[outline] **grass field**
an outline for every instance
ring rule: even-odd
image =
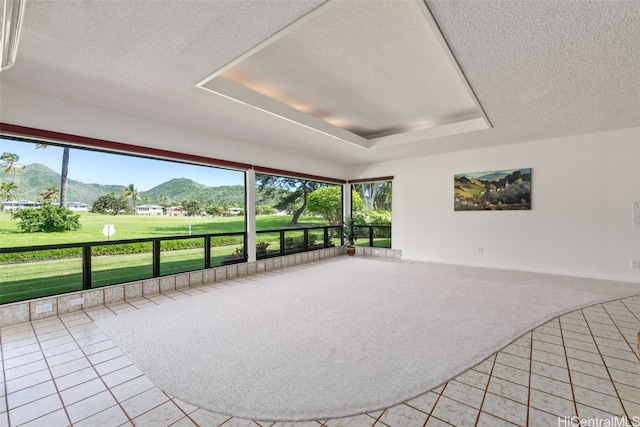
[[[106,215],[90,213],[80,213],[81,230],[59,233],[22,233],[17,226],[17,222],[11,219],[11,214],[4,212],[0,212],[0,247],[32,246],[63,243],[94,242],[108,239],[102,232],[106,224],[114,224],[115,234],[109,239],[116,240],[197,234],[236,232],[241,232],[245,230],[245,217],[168,217],[160,216]],[[256,221],[256,229],[261,230],[277,229],[290,227],[291,216],[257,216]],[[301,217],[298,226],[327,225],[326,220],[318,217]]]

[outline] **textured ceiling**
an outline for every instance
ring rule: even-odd
[[[318,118],[368,139],[453,121],[460,118],[483,117],[430,27],[417,2],[404,2],[350,0],[335,3],[323,9],[310,20],[226,71],[220,76]]]
[[[454,0],[426,1],[433,15],[476,96],[494,128],[485,130],[388,147],[365,150],[221,97],[213,97],[193,85],[323,3],[319,0],[219,1],[79,1],[29,0],[16,65],[0,74],[0,81],[43,93],[263,146],[271,146],[291,152],[347,165],[529,141],[640,125],[640,1],[460,1]],[[345,71],[359,66],[349,60],[358,57],[355,46],[346,41],[342,44]],[[414,95],[402,94],[410,104]],[[328,72],[321,63],[317,73]]]

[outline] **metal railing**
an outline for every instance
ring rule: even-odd
[[[171,274],[198,270],[222,265],[233,253],[246,253],[246,232],[234,232],[179,236],[174,236],[33,246],[0,248],[1,271],[0,276],[0,303],[5,303],[81,290],[87,290],[103,286],[153,278]],[[246,260],[243,254],[242,261]]]
[[[375,225],[355,225],[356,239],[355,246],[366,246],[386,248],[391,248],[391,226]],[[363,240],[367,243],[363,244]]]
[[[302,227],[282,229],[262,230],[256,231],[256,258],[261,259],[326,248],[337,246],[341,246],[342,226],[326,226]]]

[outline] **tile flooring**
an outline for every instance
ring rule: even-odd
[[[275,423],[240,419],[210,412],[181,401],[160,390],[138,369],[94,323],[94,319],[152,306],[256,279],[250,277],[176,291],[2,328],[0,334],[2,371],[0,375],[0,427],[35,426],[105,426],[274,426],[326,427],[349,426],[403,427],[422,426],[578,426],[581,418],[586,425],[640,426],[640,361],[638,355],[638,333],[640,329],[640,296],[599,304],[558,317],[527,333],[505,348],[447,383],[416,398],[382,411],[347,418],[298,423]],[[276,275],[306,266],[297,266],[263,274]]]

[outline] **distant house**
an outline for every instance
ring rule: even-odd
[[[3,202],[3,210],[8,212],[12,212],[20,209],[31,208],[38,208],[42,207],[42,202],[36,202],[27,200],[23,200],[17,201],[9,201]]]
[[[184,212],[182,211],[182,207],[178,206],[174,206],[166,208],[166,215],[169,216],[184,216]]]
[[[37,202],[26,200],[22,200],[18,201],[8,201],[4,202],[2,207],[4,211],[11,212],[15,211],[19,209],[32,208],[40,208],[43,206],[42,202]],[[91,206],[87,204],[79,202],[67,202],[66,207],[70,210],[76,212],[87,212],[91,210]]]
[[[158,216],[163,215],[163,210],[162,206],[150,204],[142,204],[144,205],[140,205],[136,206],[136,210],[135,214],[137,215]]]
[[[79,202],[66,202],[66,207],[72,211],[77,212],[87,212],[91,210],[91,206],[87,204]]]

